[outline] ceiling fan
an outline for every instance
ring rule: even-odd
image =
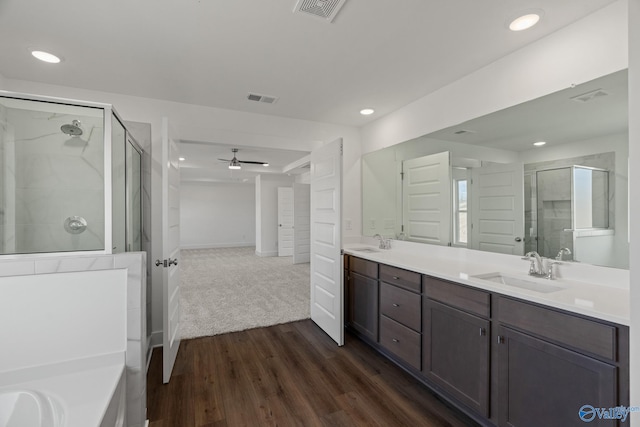
[[[232,148],[231,150],[233,154],[233,158],[231,160],[227,159],[217,159],[221,161],[229,162],[228,169],[241,169],[241,164],[254,164],[261,165],[266,167],[270,164],[266,162],[254,161],[248,161],[242,160],[242,161],[237,159],[236,155],[240,149]]]

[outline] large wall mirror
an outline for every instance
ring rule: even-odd
[[[362,160],[363,206],[363,236],[375,235],[430,244],[466,247],[472,249],[521,255],[529,251],[536,251],[546,257],[556,257],[561,250],[564,260],[628,269],[628,105],[627,70],[618,72],[497,112],[365,155]]]

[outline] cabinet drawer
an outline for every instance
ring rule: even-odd
[[[378,278],[378,264],[374,262],[351,256],[349,263],[351,272],[352,271],[360,274],[364,276],[376,279]]]
[[[612,361],[617,361],[617,327],[582,318],[569,313],[562,312],[503,297],[497,297],[497,319],[502,323],[516,328],[559,343],[563,346],[567,346]]]
[[[386,265],[380,265],[380,280],[393,284],[412,291],[420,293],[421,291],[421,274]]]
[[[379,328],[380,340],[380,344],[388,350],[407,362],[418,370],[421,368],[421,335],[418,333],[395,321],[390,319],[381,314]]]
[[[380,310],[382,314],[405,325],[419,332],[421,329],[421,295],[413,293],[404,289],[382,282],[380,284]]]
[[[490,293],[438,279],[425,275],[423,278],[425,295],[431,299],[441,302],[448,305],[486,318],[490,317]]]

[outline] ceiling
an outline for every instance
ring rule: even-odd
[[[601,136],[626,132],[628,128],[628,74],[626,69],[618,72],[530,101],[429,134],[426,138],[477,145],[514,151],[523,151],[533,149],[532,142],[543,141],[547,142],[546,147],[556,146],[564,143],[587,140]],[[585,102],[579,100],[584,94],[597,93],[602,96],[591,97]]]
[[[180,154],[185,160],[180,163],[181,182],[210,182],[241,183],[254,184],[256,175],[282,175],[285,167],[307,156],[310,153],[300,151],[273,149],[233,145],[215,144],[204,142],[182,140],[180,144]],[[269,166],[241,164],[241,170],[232,170],[228,169],[229,162],[221,161],[217,159],[229,159],[233,158],[232,148],[238,148],[237,159],[241,161],[257,161],[269,163]],[[305,168],[297,168],[288,172],[293,175],[305,172]]]
[[[49,0],[0,0],[0,73],[6,78],[39,82],[330,123],[361,126],[417,99],[612,2],[608,0],[446,0],[348,0],[332,24],[308,15],[292,13],[296,0],[67,0],[56,2]],[[544,9],[544,17],[536,27],[522,32],[511,32],[506,27],[507,20],[530,8]],[[47,50],[64,57],[64,61],[57,65],[41,63],[30,56],[28,48]],[[279,97],[275,104],[247,101],[248,92]],[[359,109],[373,107],[377,112],[367,117],[359,115]]]

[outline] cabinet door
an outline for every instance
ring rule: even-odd
[[[515,331],[503,326],[498,326],[498,406],[498,420],[500,426],[524,427],[555,426],[561,427],[584,426],[589,419],[589,426],[617,426],[616,420],[602,420],[587,407],[584,422],[580,417],[579,411],[585,405],[595,408],[611,408],[617,405],[617,371],[616,367],[581,354]]]
[[[356,273],[350,272],[348,284],[348,304],[349,310],[347,316],[348,322],[351,327],[373,341],[378,342],[378,281],[360,275]]]
[[[463,403],[486,417],[489,413],[489,336],[489,321],[425,298],[423,304],[423,374],[429,379],[445,389]]]

